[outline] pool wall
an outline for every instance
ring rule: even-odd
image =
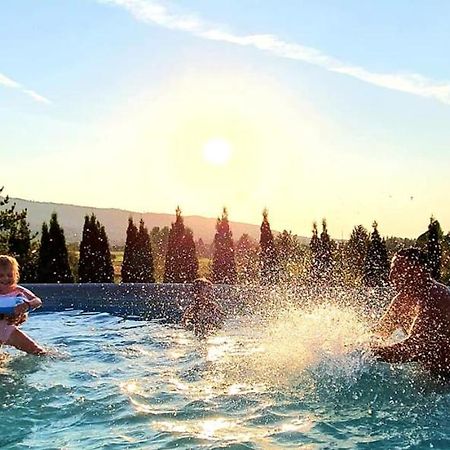
[[[73,309],[91,312],[106,312],[111,314],[148,320],[159,319],[170,322],[176,322],[180,320],[183,311],[192,299],[192,284],[144,284],[134,283],[112,284],[87,283],[85,284],[29,284],[23,285],[30,289],[43,300],[43,307],[35,312],[53,312]],[[253,285],[214,285],[215,299],[230,316],[248,312],[253,313],[256,305],[264,310],[268,307],[277,308],[280,300],[286,300],[298,305],[318,304],[316,302],[327,301],[333,303],[363,307],[367,312],[384,308],[393,296],[391,289],[350,289],[316,287],[312,289],[304,286],[292,286],[288,288]]]
[[[192,297],[192,284],[140,284],[136,283],[110,284],[87,283],[85,284],[28,284],[24,285],[43,300],[43,307],[37,311],[44,312],[62,311],[72,309],[93,312],[105,312],[122,316],[146,319],[161,319],[172,322],[176,322],[180,319],[182,312]],[[236,312],[241,309],[247,304],[247,300],[255,295],[255,287],[249,287],[222,285],[215,285],[215,298],[229,313]]]

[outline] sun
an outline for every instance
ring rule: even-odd
[[[216,165],[222,165],[226,164],[229,160],[231,155],[232,148],[230,143],[224,139],[220,138],[217,138],[208,140],[203,147],[203,156],[206,161],[211,164]]]

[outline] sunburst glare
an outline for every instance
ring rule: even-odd
[[[231,144],[227,140],[220,138],[214,138],[206,142],[203,148],[203,156],[206,161],[211,164],[221,166],[219,165],[224,165],[229,162],[231,156],[232,150]]]

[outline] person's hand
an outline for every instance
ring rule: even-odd
[[[18,304],[14,309],[14,316],[20,316],[24,314],[29,311],[30,307],[28,303],[24,302],[25,303]]]
[[[383,360],[390,360],[395,354],[390,346],[375,344],[371,344],[370,348],[373,354],[377,357]]]
[[[14,313],[7,318],[8,324],[15,325],[20,325],[24,323],[26,321],[28,316],[27,313],[29,310],[29,304],[25,302],[18,305],[14,308]]]

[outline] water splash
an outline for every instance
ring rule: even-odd
[[[251,383],[263,383],[267,385],[295,385],[305,378],[305,374],[316,371],[346,378],[351,378],[363,367],[368,356],[363,352],[371,338],[370,326],[355,309],[333,305],[328,303],[309,309],[303,309],[293,306],[287,307],[262,321],[260,317],[255,320],[248,318],[235,325],[235,330],[228,329],[223,333],[230,333],[234,339],[220,337],[211,339],[208,354],[209,359],[215,362],[215,376],[226,382],[235,383],[239,380]]]

